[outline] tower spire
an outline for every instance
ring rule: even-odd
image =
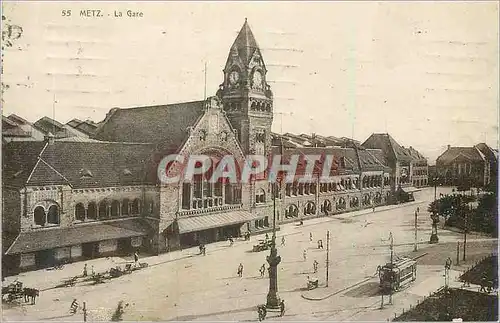
[[[251,30],[249,26],[246,17],[245,21],[242,27],[231,48],[236,49],[239,55],[245,64],[247,64],[251,58],[255,50],[260,49]]]

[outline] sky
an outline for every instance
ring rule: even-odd
[[[79,2],[3,2],[3,13],[11,23],[23,26],[23,36],[5,53],[3,81],[11,86],[4,95],[3,115],[17,114],[32,122],[47,115],[63,123],[75,118],[101,121],[110,109],[200,100],[215,93],[223,79],[223,69],[231,46],[246,18],[260,47],[268,72],[266,78],[274,93],[274,113],[273,131],[350,137],[363,141],[372,133],[389,133],[404,147],[412,146],[428,157],[431,165],[447,146],[471,146],[482,141],[496,148],[498,144],[499,67],[498,2],[357,2]],[[80,10],[100,10],[101,17],[81,17]],[[127,17],[127,10],[142,12],[142,17]],[[63,15],[62,10],[71,10],[71,16]]]

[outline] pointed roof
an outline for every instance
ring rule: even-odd
[[[248,64],[248,63],[255,51],[259,49],[259,47],[251,30],[248,24],[247,19],[245,19],[245,22],[242,27],[240,31],[231,48],[231,50],[236,49],[243,63]]]

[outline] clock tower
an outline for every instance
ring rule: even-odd
[[[231,48],[223,71],[224,75],[224,81],[219,87],[217,95],[222,101],[225,112],[233,127],[237,132],[237,136],[245,154],[269,155],[271,146],[271,126],[273,118],[273,95],[269,86],[266,81],[267,71],[259,47],[246,20]]]

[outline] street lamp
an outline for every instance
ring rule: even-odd
[[[271,243],[271,248],[270,255],[266,258],[269,265],[269,291],[267,297],[266,308],[275,309],[280,308],[280,298],[278,294],[277,273],[277,266],[281,261],[281,257],[278,255],[276,245],[276,190],[277,186],[275,182],[272,187],[273,193],[273,231]]]
[[[433,178],[434,184],[434,209],[432,210],[433,214],[431,215],[432,223],[432,229],[431,233],[430,242],[431,244],[438,243],[439,239],[437,233],[437,225],[439,221],[439,210],[437,200],[437,181],[439,180],[438,176]]]

